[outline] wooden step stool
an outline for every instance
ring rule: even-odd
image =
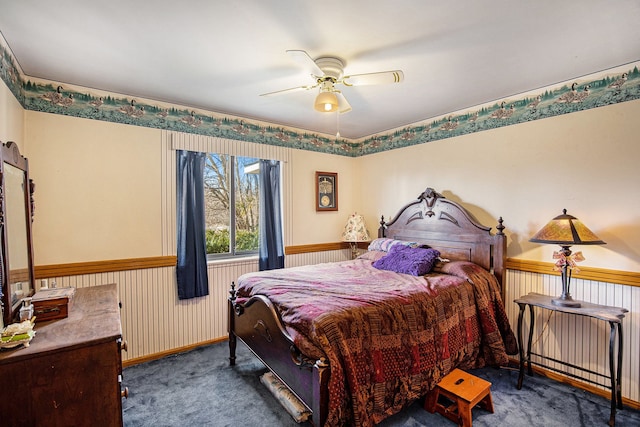
[[[441,380],[441,381],[434,389],[430,391],[426,398],[424,408],[431,413],[437,412],[460,425],[466,427],[472,427],[472,416],[471,411],[474,406],[478,405],[491,413],[494,413],[492,398],[490,390],[491,383],[483,379],[479,378],[459,369],[455,369]],[[453,403],[447,406],[439,402],[441,394]]]

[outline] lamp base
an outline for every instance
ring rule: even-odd
[[[358,247],[357,242],[349,242],[351,249],[351,258],[352,260],[357,258],[359,254],[359,250]]]
[[[560,297],[552,299],[552,304],[557,305],[555,306],[568,307],[577,308],[581,307],[581,303],[577,301],[573,300],[570,296],[568,297]]]

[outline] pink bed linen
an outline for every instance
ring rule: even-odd
[[[310,357],[328,359],[331,366],[328,425],[348,424],[370,426],[399,411],[434,387],[442,377],[456,367],[466,368],[507,364],[507,353],[514,354],[517,350],[514,337],[508,322],[495,277],[477,265],[466,262],[452,262],[439,267],[441,272],[419,277],[375,269],[367,258],[358,260],[322,264],[247,274],[238,279],[238,301],[259,293],[268,296],[278,309],[287,328],[300,350]]]

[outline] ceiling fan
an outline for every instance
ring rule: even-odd
[[[341,84],[348,86],[379,85],[377,84],[399,83],[403,81],[404,75],[401,70],[397,70],[349,75],[344,75],[345,62],[338,57],[330,56],[323,56],[313,59],[303,50],[287,50],[286,52],[309,72],[313,80],[312,84],[261,94],[261,96],[268,96],[304,90],[319,88],[319,92],[314,103],[314,108],[321,112],[335,112],[344,113],[349,112],[352,108],[340,90],[336,90],[336,85]]]

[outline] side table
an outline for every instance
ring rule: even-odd
[[[621,381],[622,351],[623,346],[622,321],[628,310],[623,308],[599,305],[581,301],[581,307],[568,307],[553,305],[551,296],[534,293],[530,293],[513,301],[519,305],[518,328],[517,326],[520,365],[517,388],[521,389],[523,382],[526,362],[528,369],[528,375],[533,375],[532,364],[536,365],[607,388],[611,390],[611,412],[608,425],[615,426],[616,407],[622,410]],[[609,343],[609,376],[540,354],[533,353],[531,349],[534,326],[534,306],[557,312],[575,315],[585,316],[608,322],[610,326]],[[588,373],[609,379],[610,384],[603,384],[581,376],[563,371],[539,362],[532,361],[532,355]],[[522,324],[524,316],[525,306],[529,307],[530,323],[526,357],[524,353]],[[618,336],[617,355],[614,356],[616,332]],[[617,360],[617,370],[615,365]]]

